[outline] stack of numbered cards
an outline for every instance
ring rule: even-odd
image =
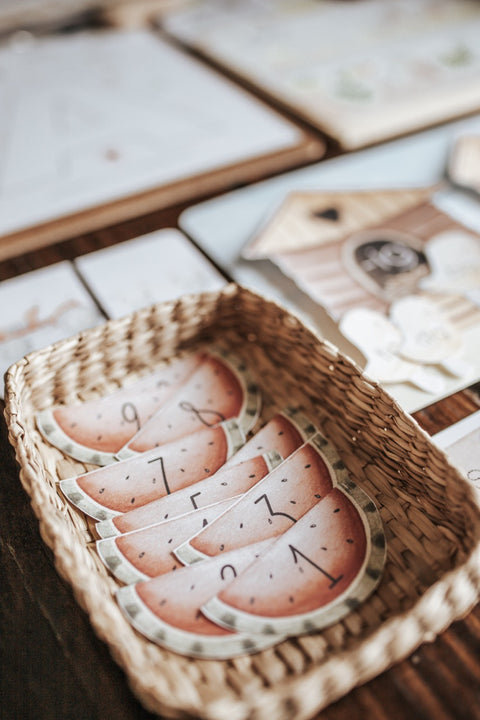
[[[54,407],[37,414],[37,424],[44,437],[73,458],[104,466],[60,482],[60,489],[70,502],[95,521],[96,551],[115,578],[127,585],[116,592],[117,602],[133,626],[151,640],[182,654],[214,658],[225,658],[255,652],[278,643],[284,636],[308,633],[326,627],[348,614],[373,592],[380,579],[385,559],[385,541],[381,519],[373,501],[351,479],[336,449],[307,416],[294,407],[276,413],[255,432],[262,400],[253,374],[239,355],[217,348],[209,349],[174,359],[154,373],[117,392],[80,405]]]
[[[20,477],[40,522],[41,536],[53,551],[57,571],[70,583],[77,600],[125,673],[132,689],[146,707],[164,717],[198,717],[210,720],[265,718],[305,720],[358,684],[364,683],[436,636],[475,605],[480,587],[480,508],[471,485],[386,391],[331,345],[323,341],[286,310],[242,287],[231,284],[219,290],[149,307],[26,356],[7,371],[5,391],[7,425],[20,467]]]

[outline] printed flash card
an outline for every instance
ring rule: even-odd
[[[0,351],[1,375],[7,370],[9,366],[30,352],[49,345],[83,330],[104,322],[104,318],[76,275],[70,263],[62,262],[0,283],[0,307],[8,309],[8,313],[3,312],[0,321]],[[0,390],[0,396],[3,396],[3,386]]]
[[[180,654],[196,657],[219,659],[254,653],[278,643],[282,639],[277,635],[263,635],[257,636],[232,632],[209,620],[201,611],[201,607],[205,602],[252,562],[269,544],[269,540],[243,548],[191,567],[182,568],[151,580],[122,588],[117,591],[117,599],[121,608],[133,626],[151,640]]]
[[[150,31],[95,31],[35,38],[21,46],[6,42],[0,49],[0,97],[9,99],[2,102],[0,133],[0,234],[5,252],[20,238],[33,247],[151,211],[240,180],[251,178],[266,167],[286,167],[306,157],[320,157],[324,146],[249,94]]]
[[[226,284],[226,280],[183,234],[174,229],[162,230],[76,258],[75,263],[81,274],[110,317],[117,318],[155,303],[176,299],[183,294],[217,290]]]
[[[463,472],[469,481],[470,480],[476,489],[480,491],[480,411],[478,411],[433,436],[434,442],[446,452],[450,458]]]
[[[377,0],[343,3],[313,0],[246,0],[234,4],[216,0],[179,9],[165,23],[166,30],[177,38],[225,66],[300,116],[336,138],[346,149],[356,148],[476,110],[480,107],[478,38],[480,33],[480,9],[474,0],[391,0],[387,3]]]
[[[450,180],[458,186],[480,193],[480,135],[462,135],[456,140],[449,159],[448,170]]]
[[[270,469],[277,465],[280,458],[287,458],[310,437],[317,431],[307,418],[294,407],[276,415],[244,445],[231,456],[214,476],[195,483],[195,489],[186,488],[151,502],[144,506],[97,523],[96,530],[101,537],[105,538],[147,527],[172,517],[172,513],[185,512],[215,501],[211,498],[221,499],[238,493],[232,490],[232,479],[237,477],[239,463],[243,466],[254,459],[255,465],[259,462],[257,458],[260,452]],[[257,477],[247,479],[256,481],[260,478],[249,471],[248,476],[253,474]],[[238,492],[245,492],[246,487]],[[280,447],[280,452],[275,449]]]
[[[228,510],[198,534],[175,549],[175,555],[185,564],[191,564],[209,557],[282,534],[323,497],[328,494],[336,483],[347,477],[347,472],[343,463],[332,446],[319,432],[307,443],[302,446],[274,470],[245,494]]]
[[[166,494],[136,509],[97,524],[96,529],[100,536],[104,538],[142,528],[209,506],[227,498],[236,497],[244,493],[260,480],[283,460],[277,451],[271,451],[229,467],[225,464],[211,476],[199,480],[190,485]],[[133,527],[136,522],[138,527]]]
[[[204,508],[200,508],[145,528],[115,537],[98,540],[95,547],[101,559],[115,577],[125,584],[130,584],[171,572],[182,566],[173,554],[173,548],[180,544],[207,525],[233,504],[234,499],[230,497]]]
[[[288,635],[295,635],[315,631],[335,623],[361,604],[373,592],[380,580],[386,556],[385,539],[381,520],[375,505],[365,493],[349,481],[337,486],[273,543],[262,555],[203,606],[202,611],[211,619],[225,627],[243,632]]]

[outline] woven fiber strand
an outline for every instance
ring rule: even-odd
[[[278,305],[234,284],[218,292],[186,297],[137,312],[27,356],[6,373],[6,419],[20,469],[20,480],[30,497],[45,542],[52,548],[59,573],[72,585],[77,600],[126,673],[133,691],[149,710],[171,717],[195,716],[211,720],[307,719],[331,702],[411,653],[419,644],[433,638],[474,606],[480,586],[480,509],[471,486],[384,390],[363,374],[358,367]],[[342,621],[314,635],[293,638],[259,654],[226,661],[210,661],[185,658],[157,646],[137,634],[121,614],[112,594],[118,586],[95,554],[88,522],[57,493],[57,481],[90,469],[48,445],[35,428],[34,412],[58,403],[73,403],[100,395],[154,369],[161,361],[218,339],[244,357],[256,373],[264,399],[263,422],[278,408],[296,403],[302,406],[336,446],[353,479],[374,499],[384,522],[388,554],[382,582],[371,598]]]

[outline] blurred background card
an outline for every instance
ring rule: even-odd
[[[116,318],[154,303],[178,298],[182,294],[212,290],[217,290],[226,284],[226,280],[192,243],[180,232],[174,229],[165,229],[78,258],[75,262],[78,269],[110,318]]]
[[[470,480],[476,489],[480,491],[480,411],[478,411],[433,436],[434,442],[447,453],[450,458],[457,466],[461,468],[466,477]]]
[[[58,264],[4,281],[0,285],[0,307],[8,309],[8,315],[4,313],[0,322],[0,362],[2,375],[8,367],[26,354],[103,322],[104,318],[79,279],[70,263],[63,262]],[[3,384],[0,392],[3,394]]]
[[[448,170],[450,180],[457,185],[466,189],[480,193],[480,134],[465,134],[457,138],[452,150],[449,160]]]
[[[150,31],[96,31],[36,38],[29,34],[18,44],[15,34],[0,47],[0,257],[38,246],[180,202],[200,194],[229,186],[322,154],[324,143],[311,137],[240,88]]]
[[[476,0],[404,0],[349,2],[306,0],[246,0],[236,3],[215,0],[208,2],[197,2],[171,16],[164,24],[168,32],[227,67],[300,116],[338,140],[346,149],[356,148],[464,114],[480,108],[480,97],[478,39],[480,32],[480,8]]]

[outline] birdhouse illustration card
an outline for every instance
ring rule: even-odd
[[[331,315],[346,338],[361,351],[365,358],[365,369],[376,380],[389,385],[409,383],[430,396],[438,397],[448,392],[450,378],[463,385],[480,376],[480,363],[476,349],[480,341],[480,237],[477,232],[437,206],[433,188],[334,193],[320,192],[294,193],[288,196],[278,210],[246,247],[243,254],[250,259],[268,257],[305,292]]]
[[[82,330],[98,325],[104,321],[104,317],[87,292],[69,262],[64,262],[7,280],[0,283],[0,306],[9,312],[2,312],[0,320],[0,360],[3,374],[9,366],[33,350],[37,350],[59,340],[66,338]],[[0,392],[3,396],[3,387]]]

